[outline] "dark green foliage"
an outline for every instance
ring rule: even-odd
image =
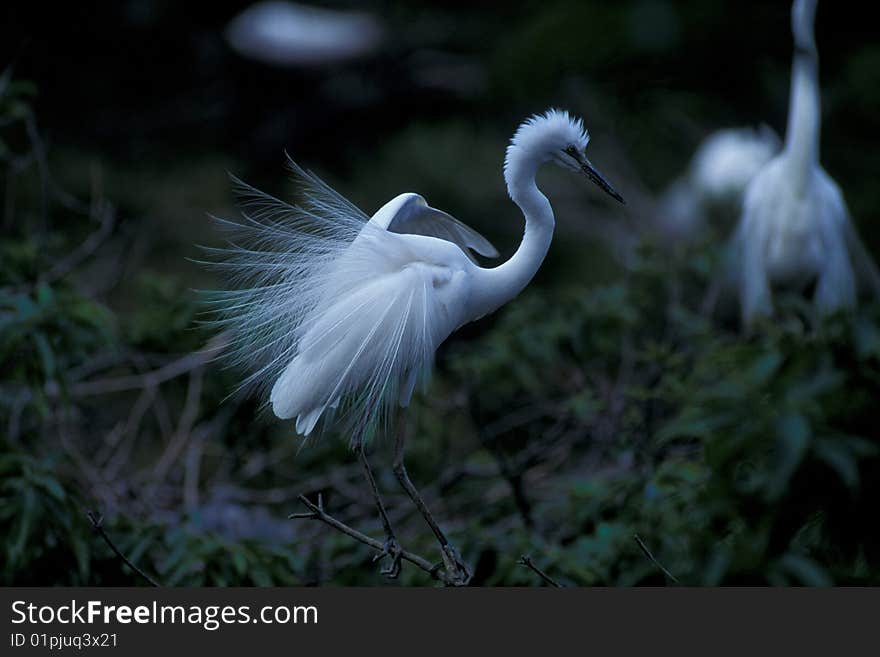
[[[46,409],[46,395],[63,395],[66,389],[65,373],[86,361],[101,347],[113,342],[114,317],[108,310],[63,285],[54,288],[46,283],[41,283],[32,291],[8,289],[0,289],[0,358],[9,366],[3,376],[10,382],[29,385],[30,402]]]
[[[0,509],[0,534],[3,538],[3,585],[122,585],[145,584],[142,580],[119,561],[96,533],[86,515],[81,496],[64,487],[70,484],[58,478],[58,460],[52,458],[36,459],[4,443],[0,456],[0,486],[5,502]],[[164,584],[171,586],[261,586],[302,584],[297,575],[301,568],[299,556],[287,549],[249,540],[232,541],[198,527],[189,520],[166,524],[131,522],[120,516],[104,527],[119,549],[135,564],[141,564]]]
[[[181,286],[174,278],[146,271],[137,282],[137,295],[138,303],[126,318],[125,329],[129,341],[134,346],[153,351],[162,351],[173,345],[177,351],[189,347],[196,350],[204,340],[205,333],[193,331],[193,323],[196,313],[195,295]]]
[[[705,250],[672,260],[645,247],[636,266],[619,282],[599,286],[530,291],[507,309],[484,337],[452,346],[425,402],[413,411],[419,438],[409,451],[412,476],[425,482],[439,476],[436,464],[458,465],[475,474],[459,477],[444,494],[454,538],[477,567],[478,584],[535,584],[534,575],[515,562],[526,553],[566,584],[660,584],[667,578],[642,553],[633,536],[639,535],[660,562],[684,584],[784,584],[877,583],[878,534],[869,521],[878,499],[880,441],[872,426],[873,403],[880,395],[880,308],[872,306],[822,322],[799,313],[805,305],[790,299],[780,320],[745,338],[676,302],[680,290],[706,284]],[[290,544],[218,534],[193,517],[173,513],[164,520],[116,515],[105,526],[120,550],[166,585],[293,584],[312,581],[332,563],[331,581],[350,584],[377,582],[368,551],[342,536],[319,531],[310,544]],[[63,455],[36,457],[5,442],[2,456],[4,492],[13,503],[3,506],[4,576],[6,583],[136,583],[138,578],[115,559],[85,519],[88,504]],[[38,400],[48,381],[58,381],[112,335],[113,316],[69,289],[44,287],[10,297],[2,338],[15,368],[7,372],[6,383],[27,384]],[[155,325],[182,336],[172,320],[186,295],[154,279],[139,312],[147,313],[156,289],[160,294]],[[327,441],[298,459],[304,472],[323,461],[346,462],[346,451]],[[429,553],[434,548],[417,524],[407,547]],[[405,568],[403,583],[425,583],[424,574]],[[161,348],[161,331],[151,335],[153,348]],[[376,522],[368,509],[357,523]],[[34,335],[47,335],[43,350]],[[139,345],[130,330],[122,338]],[[446,398],[457,406],[452,418]]]
[[[879,501],[880,438],[871,416],[880,393],[879,306],[864,306],[857,314],[836,316],[811,328],[788,307],[782,321],[770,322],[752,337],[741,337],[674,303],[670,291],[686,284],[697,268],[688,262],[664,263],[651,255],[622,283],[555,294],[532,292],[512,306],[487,337],[457,351],[452,366],[459,385],[475,385],[471,393],[481,404],[476,424],[489,428],[520,409],[544,407],[544,412],[495,440],[511,460],[542,443],[547,451],[559,448],[547,435],[568,432],[571,451],[561,471],[523,492],[533,498],[534,526],[551,546],[522,544],[503,548],[511,558],[517,550],[540,552],[557,574],[579,584],[626,584],[662,582],[664,577],[641,553],[633,537],[642,536],[657,558],[685,584],[784,584],[877,583],[878,532],[868,519]]]
[[[38,460],[3,442],[0,455],[0,486],[4,502],[0,507],[0,534],[3,540],[2,581],[4,585],[27,584],[41,585],[62,583],[83,585],[91,583],[93,546],[87,528],[88,523],[80,510],[76,498],[67,491],[57,477],[56,468],[57,460],[49,458]]]
[[[280,586],[301,585],[302,581],[298,575],[302,567],[300,558],[288,548],[251,540],[231,540],[202,528],[185,519],[171,525],[119,522],[109,529],[111,535],[119,537],[115,544],[135,564],[146,563],[155,577],[165,586]],[[144,584],[132,575],[133,583]]]
[[[522,233],[518,211],[507,199],[500,169],[505,141],[521,117],[554,104],[582,113],[593,133],[591,153],[632,204],[609,211],[573,174],[542,172],[540,182],[554,204],[559,225],[551,253],[528,291],[496,315],[461,331],[441,349],[433,382],[407,412],[409,472],[481,585],[541,585],[535,574],[517,563],[522,554],[565,585],[660,585],[674,583],[642,552],[635,535],[680,584],[880,584],[880,437],[874,413],[880,394],[880,306],[821,321],[802,298],[782,298],[777,318],[744,337],[722,301],[711,316],[702,306],[721,256],[711,243],[675,254],[644,243],[623,268],[606,245],[579,230],[596,219],[640,225],[638,190],[650,196],[681,172],[695,145],[713,129],[764,122],[784,128],[790,57],[787,6],[758,2],[744,12],[739,3],[553,3],[479,9],[391,7],[389,24],[402,41],[375,64],[299,74],[240,61],[219,37],[227,8],[210,9],[210,23],[195,24],[163,10],[134,29],[121,12],[78,15],[74,3],[50,26],[40,92],[7,69],[0,77],[0,435],[0,584],[144,585],[93,530],[86,511],[102,512],[107,536],[142,570],[165,585],[386,585],[369,549],[312,520],[288,520],[300,494],[322,499],[333,516],[379,539],[382,530],[347,439],[330,431],[305,445],[259,401],[230,398],[241,376],[198,354],[211,336],[196,328],[195,287],[211,289],[219,283],[185,260],[200,255],[191,243],[216,243],[204,213],[231,214],[225,169],[284,196],[282,147],[371,212],[400,191],[413,190],[487,234],[509,256]],[[823,79],[823,164],[841,184],[865,245],[876,254],[879,194],[868,136],[877,132],[879,58],[870,23],[826,3],[818,23]],[[378,436],[369,456],[403,547],[439,560],[436,542],[390,473],[391,436]],[[89,243],[109,202],[118,212],[103,242]],[[38,4],[17,9],[8,31],[26,34],[26,17],[44,10]],[[426,573],[404,564],[400,585],[433,585]],[[177,35],[181,49],[155,50],[156,33]],[[20,60],[40,74],[40,56],[27,46]],[[43,141],[33,114],[36,105],[52,139]],[[112,62],[105,57],[122,37],[127,45]],[[71,268],[56,268],[73,252],[81,255]],[[72,54],[70,37],[91,55]],[[446,81],[452,90],[420,85]]]

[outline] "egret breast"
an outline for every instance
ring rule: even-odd
[[[769,230],[765,247],[765,255],[768,276],[773,283],[800,288],[810,283],[821,271],[823,254],[821,238],[813,217],[814,213],[813,204],[803,199],[788,199],[777,207]]]

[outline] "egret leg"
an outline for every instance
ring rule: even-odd
[[[448,574],[460,584],[466,584],[470,578],[470,574],[466,567],[461,561],[456,551],[436,522],[420,494],[410,479],[406,469],[404,457],[405,445],[405,438],[404,423],[400,421],[396,434],[393,466],[393,470],[399,482],[415,505],[435,535],[440,544],[443,557],[443,563]]]
[[[386,535],[386,540],[383,552],[379,553],[374,560],[380,559],[386,556],[391,557],[391,562],[388,567],[381,570],[380,572],[393,580],[399,576],[401,568],[401,558],[402,552],[388,516],[365,452],[362,440],[357,440],[354,449],[363,468],[366,479],[368,483]]]

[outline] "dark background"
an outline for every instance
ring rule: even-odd
[[[198,289],[222,283],[188,258],[199,258],[195,243],[218,243],[206,214],[234,214],[227,170],[279,196],[285,194],[284,149],[370,213],[398,192],[412,190],[484,232],[508,257],[521,235],[521,218],[506,196],[500,171],[505,143],[523,117],[556,105],[583,117],[592,134],[591,156],[630,202],[625,209],[612,206],[579,180],[555,170],[540,177],[559,217],[556,241],[531,290],[507,310],[462,330],[440,351],[437,378],[411,413],[412,474],[475,572],[475,584],[540,583],[515,560],[527,552],[567,584],[659,584],[671,581],[639,550],[636,533],[678,580],[689,583],[877,583],[877,534],[867,513],[877,496],[877,437],[870,411],[879,386],[875,306],[820,329],[796,300],[764,337],[743,338],[730,320],[703,317],[698,311],[724,236],[673,257],[647,244],[636,259],[619,262],[620,243],[639,239],[662,190],[682,173],[700,140],[716,129],[765,123],[784,133],[791,54],[789,7],[786,2],[600,2],[324,3],[326,7],[367,11],[385,25],[379,50],[349,62],[286,68],[249,60],[228,47],[224,27],[248,3],[132,1],[96,3],[7,2],[0,12],[0,62],[18,85],[3,98],[2,149],[5,176],[3,225],[2,416],[7,505],[2,526],[7,584],[123,584],[137,581],[92,532],[84,510],[99,508],[115,541],[149,572],[168,584],[380,584],[370,553],[316,523],[286,520],[301,493],[323,492],[328,507],[361,530],[380,535],[354,460],[336,434],[301,450],[292,428],[261,412],[258,400],[226,399],[240,375],[198,356],[210,334],[195,327]],[[822,163],[842,187],[860,233],[872,254],[880,252],[874,137],[880,127],[880,47],[868,4],[822,2],[816,26],[823,100]],[[394,486],[387,442],[378,442],[373,460],[406,547],[432,554],[431,537]],[[425,574],[406,568],[402,582],[425,584]]]

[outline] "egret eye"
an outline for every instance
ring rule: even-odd
[[[565,161],[566,165],[578,168],[582,165],[583,157],[583,153],[573,144],[571,144],[562,149],[563,155],[564,153],[563,160]]]

